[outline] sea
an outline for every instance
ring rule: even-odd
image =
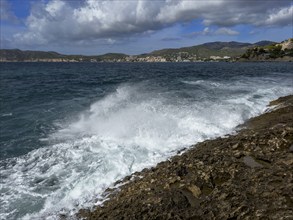
[[[0,87],[0,175],[0,219],[57,219],[61,214],[73,217],[76,212],[83,208],[91,208],[107,199],[104,192],[108,187],[114,187],[114,183],[124,177],[142,169],[151,167],[198,142],[237,132],[238,126],[250,118],[259,115],[268,110],[267,106],[270,101],[282,96],[293,94],[293,63],[268,63],[261,63],[0,63],[1,82]]]

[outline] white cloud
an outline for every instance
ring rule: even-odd
[[[204,36],[205,35],[211,34],[211,31],[209,27],[208,27],[204,28],[205,29],[201,32]]]
[[[155,21],[154,16],[158,13],[159,9],[155,1],[146,1],[142,0],[136,1],[96,1],[88,0],[80,8],[74,8],[67,2],[59,0],[53,0],[46,4],[40,4],[34,7],[27,21],[28,32],[17,35],[15,37],[26,42],[53,42],[56,40],[70,40],[68,41],[86,39],[91,40],[101,38],[113,38],[126,36],[137,33],[149,32],[157,29],[162,26]]]
[[[186,37],[193,38],[193,37],[202,36],[210,36],[221,35],[232,36],[239,35],[240,33],[236,31],[229,28],[224,27],[222,28],[216,29],[212,29],[208,27],[205,27],[202,31],[194,32],[191,33],[186,35]]]
[[[264,25],[275,26],[279,25],[282,26],[292,24],[292,7],[289,0],[275,1],[257,1],[235,0],[195,0],[191,1],[183,0],[163,0],[159,1],[133,0],[118,1],[101,0],[97,1],[91,0],[87,0],[74,5],[75,2],[62,0],[52,0],[46,3],[39,3],[32,8],[30,16],[27,19],[27,32],[15,34],[15,40],[24,44],[45,44],[57,42],[65,43],[75,41],[93,41],[97,39],[110,39],[114,43],[115,39],[132,36],[139,34],[152,32],[182,22],[190,21],[196,19],[201,19],[206,26],[215,25],[219,26],[219,29],[215,31],[207,29],[202,34],[235,35],[240,33],[226,27],[242,24],[249,24],[257,26]]]
[[[293,4],[292,6],[286,7],[279,10],[273,10],[269,16],[267,18],[264,23],[268,25],[281,24],[285,26],[286,25],[288,25],[288,20],[289,22],[291,19],[291,23],[289,23],[289,25],[293,26]]]
[[[239,32],[236,31],[228,28],[220,28],[214,32],[215,34],[220,35],[231,35],[231,36],[235,35],[239,35]]]

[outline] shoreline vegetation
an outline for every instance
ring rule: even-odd
[[[192,146],[187,150],[161,163],[154,167],[137,172],[115,183],[117,188],[110,188],[105,191],[106,201],[100,206],[96,206],[91,210],[83,209],[78,212],[77,218],[93,219],[269,219],[292,219],[293,213],[293,175],[292,171],[293,161],[293,94],[273,101],[269,104],[269,110],[259,116],[252,118],[239,127],[237,134],[229,135],[211,140],[207,140]],[[60,217],[66,219],[66,215]]]
[[[110,53],[102,55],[93,56],[75,55],[66,55],[51,51],[50,52],[38,51],[24,51],[17,49],[0,49],[0,62],[71,62],[90,62],[94,63],[103,62],[116,62],[120,63],[127,62],[193,62],[248,62],[258,61],[256,62],[265,61],[269,62],[272,61],[281,61],[293,62],[293,38],[292,38],[279,43],[268,41],[261,41],[253,44],[236,42],[214,42],[202,44],[200,45],[175,49],[167,49],[157,50],[150,53],[137,55],[129,55],[121,53]]]

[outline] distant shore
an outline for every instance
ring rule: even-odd
[[[187,61],[85,61],[65,60],[26,60],[22,61],[12,60],[0,60],[0,63],[192,63],[213,62],[293,62],[293,57],[282,57],[284,58],[270,59],[241,59],[243,58],[235,59],[230,59],[224,60],[226,59],[218,60],[207,60]]]
[[[159,163],[156,167],[137,172],[116,183],[123,186],[117,189],[108,189],[105,193],[108,199],[102,206],[97,206],[92,210],[80,210],[77,216],[81,218],[92,219],[246,219],[291,219],[293,215],[293,177],[292,173],[293,159],[293,94],[270,102],[270,111],[251,119],[239,127],[240,131],[236,134],[205,141],[193,146],[185,152],[173,157],[167,161]]]
[[[228,42],[211,42],[188,47],[176,48],[168,48],[137,55],[129,55],[122,53],[108,53],[101,55],[67,55],[52,51],[35,51],[27,50],[25,51],[17,49],[0,49],[0,62],[79,62],[94,62],[92,63],[109,62],[121,63],[126,62],[149,62],[153,63],[162,62],[217,62],[254,61],[293,61],[293,38],[278,43],[269,41],[261,41],[253,44],[249,43],[235,42],[234,41]]]

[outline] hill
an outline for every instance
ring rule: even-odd
[[[8,60],[17,60],[19,61],[31,59],[47,59],[62,58],[65,56],[56,52],[52,52],[36,51],[22,51],[18,49],[11,49],[13,50],[6,49],[2,49],[4,50],[0,50],[0,58]]]
[[[212,56],[218,56],[222,57],[226,56],[233,57],[239,56],[246,52],[247,49],[250,48],[260,45],[269,45],[274,43],[276,42],[266,41],[262,41],[252,44],[248,43],[244,43],[232,41],[233,42],[215,42],[207,43],[195,46],[178,48],[179,49],[169,49],[157,50],[150,53],[152,55],[157,56],[161,56],[169,58],[173,56],[184,55],[184,53],[189,55],[195,56],[199,58],[209,58]]]
[[[278,43],[270,41],[262,41],[251,44],[252,43],[245,43],[232,41],[230,42],[221,42],[217,41],[189,47],[175,48],[156,50],[150,53],[132,56],[120,53],[109,53],[102,55],[91,56],[79,55],[66,55],[51,51],[46,52],[44,51],[24,51],[17,49],[0,49],[0,62],[169,62],[186,62],[195,61],[218,60],[230,60],[242,56],[243,59],[247,59],[253,55],[254,48],[269,48]]]
[[[75,55],[66,55],[51,51],[46,52],[44,51],[29,51],[31,50],[24,51],[17,49],[1,49],[0,52],[0,61],[28,62],[95,62],[108,61],[118,59],[122,59],[128,56],[126,54],[116,53],[109,53],[102,55],[93,56]]]

